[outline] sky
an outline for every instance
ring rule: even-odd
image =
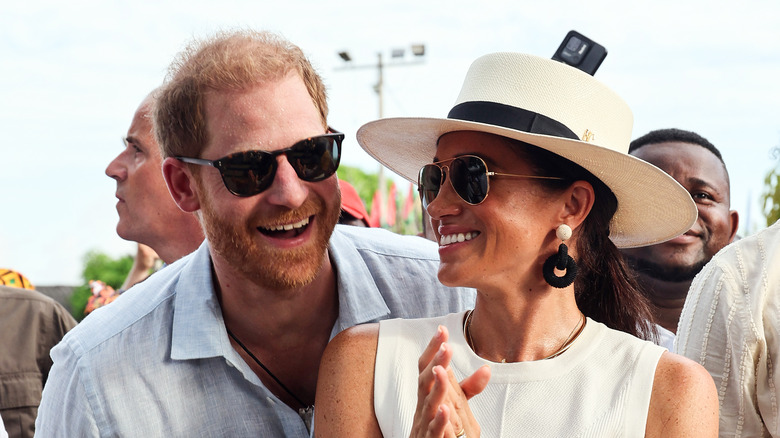
[[[70,2],[31,0],[5,3],[0,19],[0,150],[5,161],[0,177],[5,206],[0,223],[0,267],[18,270],[37,285],[79,285],[86,252],[99,251],[114,256],[135,253],[135,245],[116,236],[115,183],[103,171],[117,153],[136,108],[147,93],[163,82],[170,61],[192,40],[223,30],[247,28],[275,31],[300,46],[323,77],[329,92],[330,125],[346,134],[342,164],[378,172],[378,164],[360,149],[354,135],[362,124],[379,117],[379,100],[374,88],[378,78],[378,53],[389,65],[391,50],[421,43],[427,47],[422,63],[407,62],[384,68],[383,113],[384,117],[445,117],[455,100],[470,62],[484,54],[511,50],[550,58],[568,31],[574,29],[607,47],[608,55],[595,76],[625,99],[634,112],[633,139],[654,129],[675,127],[695,131],[719,147],[731,176],[732,205],[741,215],[740,235],[748,235],[766,226],[759,203],[765,174],[779,162],[771,152],[780,145],[780,2],[773,0],[605,1],[601,0],[521,1],[311,1],[223,0],[219,1],[75,0]],[[353,60],[349,69],[337,54],[348,50]]]

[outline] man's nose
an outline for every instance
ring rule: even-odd
[[[124,181],[127,177],[127,167],[124,163],[125,150],[123,151],[112,160],[108,165],[105,170],[105,174],[109,177],[118,181]]]
[[[305,201],[308,195],[308,188],[305,182],[300,179],[285,155],[276,156],[277,162],[277,169],[272,183],[267,192],[267,201],[276,205],[281,205],[292,209],[300,207]]]

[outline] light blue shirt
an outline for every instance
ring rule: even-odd
[[[207,242],[192,254],[158,272],[125,293],[112,304],[96,310],[66,336],[51,352],[54,363],[44,390],[36,425],[36,437],[151,437],[307,437],[310,433],[296,411],[286,405],[268,390],[230,344],[212,281],[210,253]],[[338,226],[331,237],[329,250],[338,276],[339,314],[331,336],[353,325],[389,318],[443,315],[472,307],[476,293],[470,289],[444,287],[437,281],[438,260],[435,243],[415,236],[400,236],[385,230]]]

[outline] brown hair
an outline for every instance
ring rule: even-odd
[[[527,159],[537,175],[561,177],[565,180],[537,180],[538,183],[553,190],[564,190],[575,181],[584,180],[591,184],[595,193],[594,205],[580,228],[576,246],[577,261],[579,269],[574,285],[577,305],[585,315],[610,327],[647,340],[654,340],[658,337],[650,305],[641,290],[634,274],[613,242],[609,239],[610,221],[617,209],[618,200],[610,189],[598,178],[574,162],[541,148],[515,140],[510,140],[523,158]]]
[[[185,156],[198,157],[209,141],[209,134],[206,129],[204,110],[204,95],[210,91],[241,91],[261,82],[281,79],[291,71],[295,71],[301,76],[314,103],[320,112],[323,127],[327,127],[327,117],[328,111],[325,87],[321,78],[316,72],[299,47],[272,33],[246,30],[227,32],[220,32],[206,39],[194,41],[180,53],[170,66],[166,81],[159,92],[155,109],[155,134],[164,156]]]

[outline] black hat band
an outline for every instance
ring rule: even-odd
[[[494,102],[480,101],[473,101],[459,104],[452,108],[448,115],[448,119],[454,119],[488,124],[531,133],[580,140],[566,125],[548,117],[528,110]]]

